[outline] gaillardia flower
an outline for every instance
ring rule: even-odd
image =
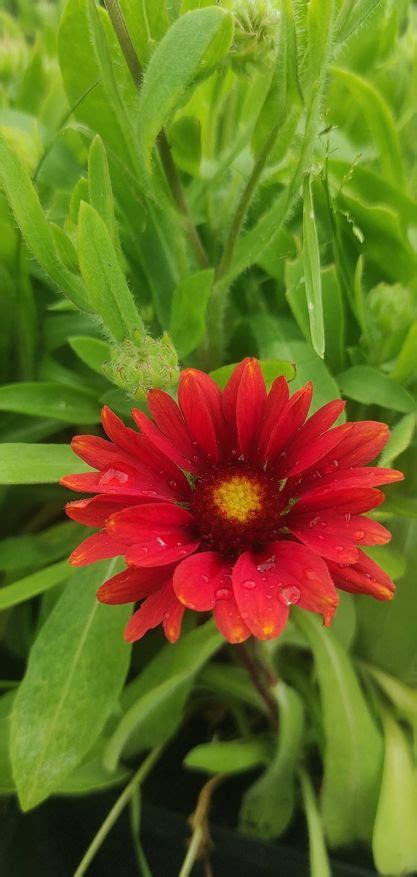
[[[397,470],[366,466],[383,448],[389,436],[387,425],[371,421],[334,425],[345,406],[339,399],[328,403],[307,419],[313,390],[310,383],[290,396],[286,378],[277,377],[268,394],[258,360],[245,358],[235,369],[222,393],[212,378],[190,367],[181,373],[177,401],[159,389],[149,391],[148,404],[153,420],[137,409],[132,412],[140,433],[127,426],[105,406],[101,418],[109,441],[97,436],[77,436],[72,442],[73,451],[97,471],[64,477],[63,485],[94,496],[67,504],[67,513],[74,520],[100,529],[73,552],[71,562],[77,566],[122,554],[127,568],[104,583],[97,593],[100,601],[112,604],[143,601],[126,626],[126,640],[133,641],[161,623],[170,642],[177,640],[185,607],[198,612],[212,611],[218,628],[231,643],[242,642],[252,634],[259,639],[276,638],[284,628],[291,604],[321,614],[326,625],[330,623],[338,605],[338,588],[390,600],[395,587],[386,573],[357,546],[385,544],[391,535],[381,524],[363,515],[383,501],[384,495],[376,486],[403,478]]]

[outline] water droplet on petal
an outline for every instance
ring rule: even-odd
[[[246,581],[242,582],[242,587],[247,590],[252,590],[256,588],[256,582],[253,580],[244,580]]]
[[[351,519],[351,513],[346,513],[344,516],[345,522],[348,523]]]
[[[304,570],[304,575],[307,580],[312,581],[316,579],[316,575],[314,570],[308,568]]]
[[[99,486],[105,486],[110,487],[112,486],[117,487],[121,485],[126,483],[129,479],[129,475],[125,472],[116,469],[111,467],[105,471],[102,475],[99,480]]]
[[[215,598],[218,600],[228,600],[232,598],[232,592],[230,588],[219,588],[215,593]]]
[[[170,612],[166,611],[164,614],[164,619],[167,620],[170,618]]]
[[[206,575],[202,575],[204,576],[201,576],[201,580],[203,584],[207,584],[209,579],[208,578]]]
[[[175,489],[177,486],[177,482],[174,480],[170,480],[168,481],[168,485],[171,489]]]
[[[257,565],[257,570],[261,573],[267,572],[274,568],[276,559],[274,554],[272,556],[259,565]]]
[[[335,548],[336,551],[339,552],[339,553],[344,551],[344,546],[340,545],[336,545]]]
[[[289,606],[298,603],[301,597],[301,592],[299,588],[295,586],[285,586],[280,592],[280,596],[283,601],[285,605]]]
[[[319,514],[312,519],[310,520],[309,525],[310,527],[314,527],[315,526],[319,523],[320,519],[320,518]]]
[[[354,535],[355,539],[355,541],[360,541],[364,538],[365,534],[363,530],[361,529],[357,529],[359,530],[356,530]]]
[[[161,547],[166,547],[167,545],[167,544],[162,538],[158,536],[155,541]]]

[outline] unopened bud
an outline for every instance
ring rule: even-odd
[[[155,339],[150,336],[138,334],[132,339],[125,339],[122,343],[112,346],[111,360],[103,365],[103,369],[108,378],[134,398],[138,399],[145,398],[150,388],[160,388],[165,389],[177,382],[179,375],[179,367],[177,353],[168,335],[164,333],[161,338]]]
[[[279,25],[279,13],[273,0],[226,0],[225,5],[234,12],[235,26],[234,40],[230,54],[232,64],[238,71],[250,74],[254,67],[266,70],[273,62],[275,55]]]

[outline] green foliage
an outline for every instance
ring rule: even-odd
[[[11,677],[0,682],[0,792],[18,795],[25,810],[53,795],[85,794],[125,783],[126,801],[137,761],[148,749],[169,744],[170,771],[181,771],[174,755],[186,752],[185,768],[224,778],[241,773],[240,828],[265,838],[283,836],[299,806],[305,810],[312,877],[327,877],[331,870],[326,848],[366,843],[380,873],[416,871],[415,820],[416,660],[415,643],[417,336],[416,10],[411,0],[114,0],[68,0],[67,4],[8,0],[0,15],[0,586],[0,650]],[[347,409],[338,420],[383,420],[392,433],[376,464],[404,470],[404,484],[386,486],[387,502],[373,514],[393,531],[392,545],[365,549],[399,584],[394,601],[385,604],[344,594],[331,632],[308,613],[294,612],[284,634],[257,654],[267,677],[277,674],[278,730],[270,720],[271,708],[237,660],[238,648],[227,649],[211,622],[196,626],[186,615],[183,634],[176,646],[164,645],[157,630],[134,648],[131,675],[125,685],[129,653],[121,632],[131,609],[97,605],[94,591],[114,567],[108,560],[74,573],[66,558],[88,531],[61,515],[68,494],[57,483],[65,475],[90,470],[68,447],[73,435],[86,431],[102,437],[99,409],[106,403],[128,421],[134,396],[145,411],[148,388],[158,386],[175,396],[179,366],[202,368],[223,388],[235,363],[247,356],[258,356],[268,388],[279,374],[291,381],[291,392],[313,381],[313,410],[342,395]],[[148,873],[139,841],[140,813],[136,788],[129,805],[139,870]],[[158,801],[163,766],[156,776],[151,800]]]

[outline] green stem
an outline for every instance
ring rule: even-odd
[[[277,684],[277,679],[271,675],[270,668],[260,661],[259,655],[254,655],[245,643],[241,643],[239,647],[239,655],[252,681],[255,688],[266,705],[272,726],[276,728],[278,716],[277,704],[275,699],[271,692],[271,686]]]
[[[74,873],[73,877],[83,877],[99,849],[138,787],[141,785],[161,754],[162,747],[155,747],[144,760],[109,812],[86,852],[78,867]]]
[[[209,261],[197,230],[191,219],[179,175],[172,157],[170,146],[164,129],[162,129],[157,138],[157,147],[162,166],[166,177],[171,194],[179,212],[183,218],[190,243],[194,251],[198,264],[204,268],[208,267]],[[105,5],[134,83],[137,89],[141,88],[143,80],[143,69],[130,36],[124,17],[117,0],[105,0]]]

